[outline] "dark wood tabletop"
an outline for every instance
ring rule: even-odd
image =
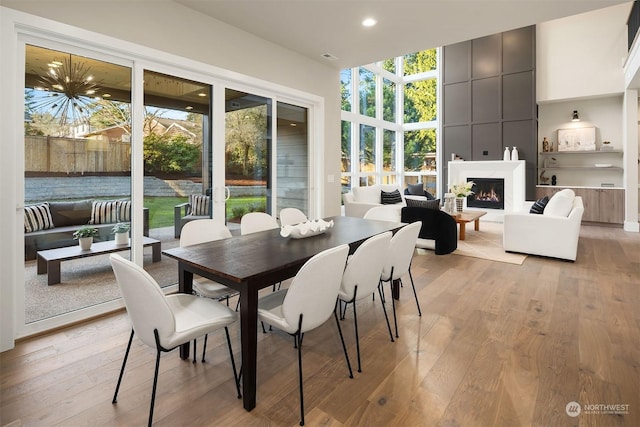
[[[166,249],[162,253],[177,260],[179,268],[179,292],[191,293],[194,274],[222,283],[240,292],[240,308],[243,381],[243,398],[244,408],[249,411],[255,407],[256,395],[257,306],[258,291],[280,281],[293,277],[308,259],[324,250],[344,244],[348,244],[352,252],[369,237],[388,231],[394,231],[401,228],[404,224],[391,222],[339,216],[324,219],[334,221],[334,227],[322,234],[300,239],[281,237],[279,229],[270,230],[181,248]],[[189,344],[181,347],[180,354],[183,359],[189,358]]]

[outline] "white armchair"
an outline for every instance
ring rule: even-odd
[[[529,210],[534,202],[525,202],[526,211],[510,213],[504,215],[503,247],[505,251],[538,255],[575,261],[582,217],[584,210],[583,202],[581,196],[574,196],[569,212],[566,216],[556,215],[557,211],[548,213],[546,207],[543,214],[530,214]]]

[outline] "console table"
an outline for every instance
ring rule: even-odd
[[[130,243],[117,245],[114,240],[93,243],[89,250],[83,250],[77,245],[54,249],[39,251],[37,253],[37,274],[43,274],[48,273],[48,285],[60,283],[61,275],[61,269],[60,265],[62,261],[77,259],[126,250],[130,249]],[[161,258],[161,241],[144,236],[143,241],[143,247],[152,246],[152,262],[158,262]]]

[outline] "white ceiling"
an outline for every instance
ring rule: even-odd
[[[393,0],[173,0],[187,7],[313,59],[337,68],[348,68],[427,49],[455,43],[601,8],[629,2],[625,0]],[[374,17],[379,23],[373,28],[362,28],[361,21],[366,17]],[[321,56],[328,52],[339,59],[330,62]]]

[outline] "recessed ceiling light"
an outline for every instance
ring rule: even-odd
[[[190,111],[191,110],[195,109],[194,108],[193,106],[186,106],[185,109]]]
[[[101,96],[104,98],[110,98],[111,96],[111,94],[107,93],[105,93]]]
[[[206,97],[207,96],[206,93],[201,93],[203,92],[199,93],[198,92],[198,96],[202,97]]]
[[[362,25],[365,27],[371,27],[376,25],[377,23],[377,21],[373,18],[367,18],[362,21]]]

